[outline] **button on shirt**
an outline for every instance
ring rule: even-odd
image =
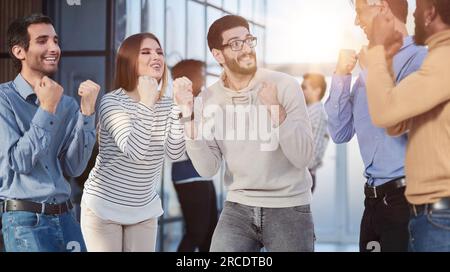
[[[370,185],[377,186],[383,184],[392,179],[404,176],[404,162],[407,139],[407,134],[396,138],[388,136],[385,130],[374,126],[370,118],[367,100],[366,89],[366,85],[367,71],[362,71],[354,84],[351,93],[350,91],[352,78],[351,75],[343,76],[333,75],[330,91],[330,95],[325,104],[325,109],[328,115],[328,126],[329,132],[334,142],[339,144],[349,142],[356,133],[361,154],[365,167],[364,174]],[[410,74],[419,69],[427,53],[426,48],[415,45],[411,36],[404,39],[403,46],[393,59],[393,69],[395,77],[397,83]]]
[[[11,199],[17,199],[50,203],[62,203],[70,198],[70,186],[63,175],[74,177],[82,174],[90,157],[95,140],[95,115],[83,116],[76,101],[71,97],[63,96],[57,108],[56,114],[52,114],[39,107],[39,102],[32,88],[19,73],[15,80],[0,85],[0,200]]]

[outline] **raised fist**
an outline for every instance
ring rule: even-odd
[[[83,115],[87,116],[92,115],[95,111],[95,106],[97,98],[98,95],[100,90],[100,86],[94,82],[90,80],[88,80],[81,83],[78,90],[78,93],[81,98],[81,111]]]
[[[46,111],[54,114],[56,113],[57,107],[63,94],[63,88],[59,84],[48,77],[44,76],[43,78],[35,82],[35,86],[34,90],[36,95],[40,102],[40,107]]]

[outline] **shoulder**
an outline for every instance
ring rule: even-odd
[[[260,68],[260,75],[262,78],[266,78],[267,80],[272,81],[278,85],[287,86],[291,86],[300,87],[300,85],[298,81],[292,76],[288,74],[281,72]]]
[[[123,93],[122,89],[119,89],[112,91],[102,96],[101,100],[100,101],[100,106],[102,107],[112,105],[119,105],[123,103],[124,97],[125,94]]]

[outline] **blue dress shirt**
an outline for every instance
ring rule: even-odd
[[[69,176],[74,177],[82,174],[90,157],[96,139],[95,122],[95,115],[83,116],[76,101],[71,97],[63,96],[54,115],[40,108],[38,99],[32,88],[20,74],[13,81],[0,84],[0,200],[11,199],[17,199],[49,203],[62,203],[70,198],[70,186],[65,177]]]
[[[388,136],[384,129],[378,128],[373,125],[369,113],[366,90],[366,83],[367,71],[362,71],[354,84],[350,93],[352,75],[343,76],[333,75],[330,91],[330,95],[325,104],[325,108],[328,115],[328,128],[331,136],[334,142],[339,144],[349,142],[356,133],[358,142],[365,169],[364,174],[370,185],[377,186],[385,183],[390,180],[404,176],[404,163],[407,139],[407,134],[400,137],[392,137]],[[427,53],[426,48],[415,45],[411,36],[404,39],[403,46],[393,59],[393,69],[397,83],[412,73],[419,69]]]

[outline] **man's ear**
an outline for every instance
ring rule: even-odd
[[[392,15],[393,17],[393,14],[391,10],[388,2],[383,0],[381,1],[380,2],[381,14],[386,15]]]
[[[433,5],[426,9],[425,12],[425,21],[426,23],[431,24],[438,16],[439,15],[437,11],[435,6]],[[427,22],[427,18],[430,21],[428,22]]]
[[[223,65],[225,63],[225,59],[222,51],[217,49],[212,49],[212,54],[215,59],[219,64]]]
[[[18,45],[14,45],[16,46],[13,46],[12,51],[13,55],[18,59],[22,61],[23,60],[25,59],[25,49],[22,47]]]

